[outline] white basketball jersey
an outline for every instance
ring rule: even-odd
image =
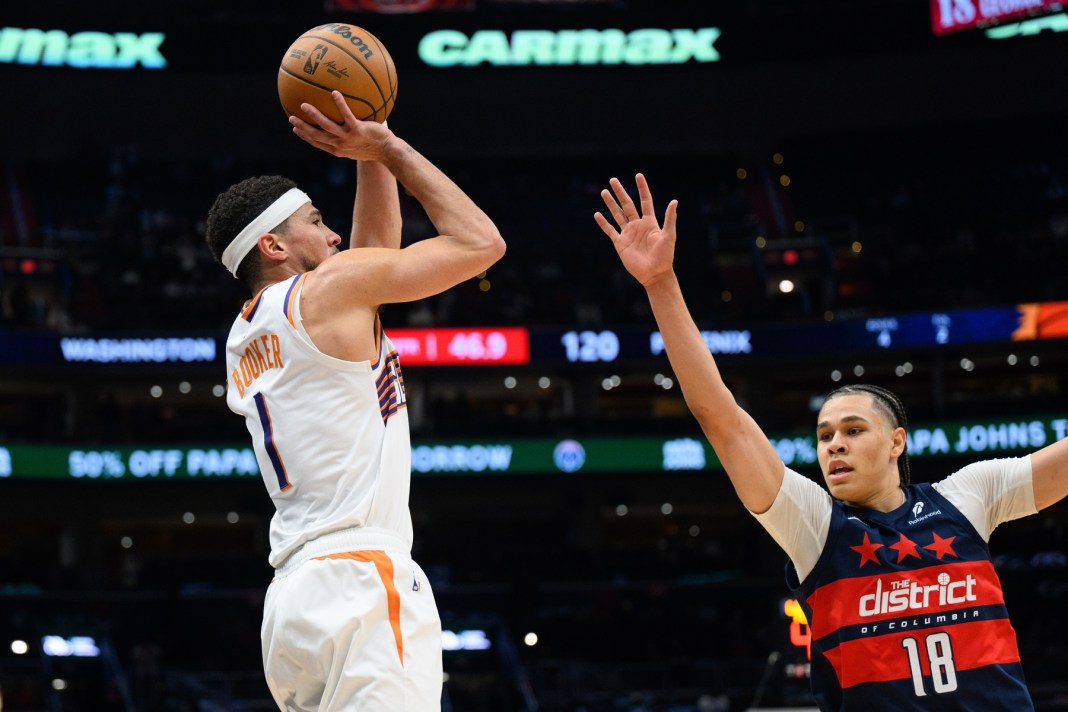
[[[410,483],[410,436],[403,379],[396,350],[379,326],[377,361],[350,362],[328,356],[317,349],[303,327],[299,310],[300,290],[305,274],[266,287],[250,301],[235,321],[227,340],[228,406],[246,419],[263,480],[276,507],[270,529],[270,564],[278,568],[302,543],[331,532],[358,527],[387,529],[411,546],[412,526],[408,506]]]

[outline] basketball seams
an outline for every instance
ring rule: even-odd
[[[386,75],[386,79],[389,85],[390,93],[385,105],[388,114],[392,104],[396,98],[397,85],[395,67],[391,57],[388,52],[377,38],[373,35],[368,35],[378,48],[382,56],[389,61],[383,61]]]
[[[332,39],[332,38],[306,33],[300,39],[311,38],[319,40],[334,46],[352,58],[357,64],[367,75],[383,99],[383,108],[388,101],[385,93],[379,84],[374,74],[365,64],[363,60],[350,52],[348,48]],[[387,78],[389,77],[389,63],[385,63]]]
[[[329,94],[333,89],[308,79],[293,72],[284,66],[280,66],[279,71],[292,78],[301,82],[322,90]],[[369,118],[373,118],[378,112],[371,103],[361,97],[355,96],[341,92],[343,97],[358,102],[367,106],[373,114]]]
[[[396,91],[395,72],[390,72],[391,68],[396,69],[388,52],[380,42],[372,35],[371,37],[383,57],[389,58],[389,61],[383,61],[386,72],[386,76],[390,91],[390,97],[394,98]]]
[[[332,25],[313,28],[297,38],[283,57],[278,71],[278,92],[287,113],[294,113],[294,107],[306,101],[315,105],[336,121],[336,108],[329,106],[329,100],[316,92],[338,91],[361,120],[383,121],[391,112],[396,100],[398,78],[395,65],[388,51],[376,36],[364,29],[354,26],[341,26],[324,34],[315,34],[325,27],[336,27]],[[330,46],[343,53],[357,64],[364,73],[362,77],[336,55],[329,55]],[[376,107],[371,98],[376,91],[383,103]],[[326,60],[325,71],[320,65]]]

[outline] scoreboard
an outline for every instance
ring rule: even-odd
[[[848,352],[860,353],[959,345],[1018,342],[1068,337],[1068,302],[1047,302],[994,308],[966,309],[835,320],[830,322],[796,322],[763,324],[743,329],[701,329],[701,334],[711,353],[719,355],[747,357],[776,357]],[[386,328],[405,366],[554,365],[660,361],[666,357],[661,332],[647,327],[625,326],[607,328],[502,326],[457,328]],[[173,335],[153,334],[90,337],[0,330],[0,363],[168,364],[223,363],[225,337],[220,334]]]

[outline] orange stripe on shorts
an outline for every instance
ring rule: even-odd
[[[315,560],[341,560],[345,559],[363,562],[370,562],[374,564],[386,590],[388,615],[393,631],[399,658],[404,667],[402,634],[400,624],[400,597],[394,583],[394,570],[392,562],[388,555],[383,551],[374,550],[370,551],[364,550],[319,556]]]

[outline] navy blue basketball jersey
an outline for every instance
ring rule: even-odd
[[[787,580],[805,608],[812,636],[812,686],[821,711],[930,710],[1027,712],[1034,709],[1024,679],[1014,630],[1010,624],[1001,586],[991,561],[987,544],[964,515],[928,483],[905,487],[906,504],[889,513],[853,507],[834,500],[827,542],[814,569],[800,586],[792,564],[787,565]]]

